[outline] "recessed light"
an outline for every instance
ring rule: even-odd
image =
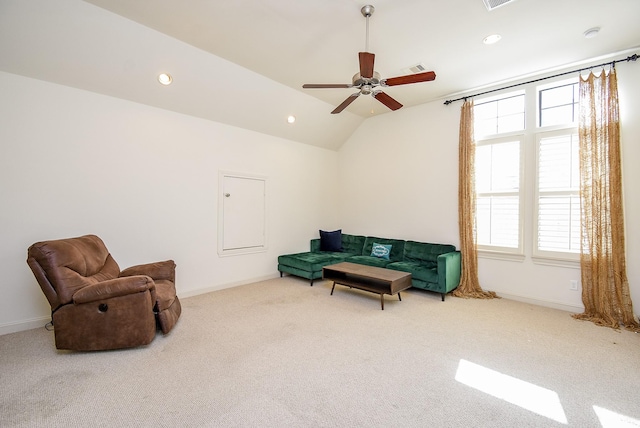
[[[585,38],[591,38],[595,37],[599,33],[600,29],[599,27],[594,27],[587,30],[583,33]]]
[[[171,75],[167,73],[163,73],[159,75],[158,78],[159,83],[160,83],[164,85],[169,85],[172,83],[172,79],[173,80]]]
[[[483,43],[488,45],[496,43],[501,39],[501,36],[498,34],[494,34],[488,36],[483,39]]]
[[[287,121],[289,124],[293,124],[296,120],[296,117],[292,115],[291,115],[287,117]]]

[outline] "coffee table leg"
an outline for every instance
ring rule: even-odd
[[[381,310],[384,310],[384,294],[380,294],[381,304]]]
[[[399,301],[401,301],[401,295],[399,291],[398,293]]]
[[[332,291],[331,289],[331,294],[329,295],[333,295],[333,293],[335,286],[335,282],[333,282]]]

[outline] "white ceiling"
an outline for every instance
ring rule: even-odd
[[[64,84],[218,121],[335,150],[368,117],[379,114],[395,114],[371,97],[360,97],[339,115],[330,115],[331,110],[356,90],[352,89],[302,89],[303,83],[350,83],[352,75],[358,71],[358,52],[365,50],[366,21],[359,10],[366,2],[353,0],[211,0],[207,1],[145,0],[0,0],[0,70]],[[640,0],[516,0],[489,12],[481,0],[371,0],[376,9],[370,20],[369,51],[376,54],[375,69],[385,78],[408,74],[407,68],[419,63],[436,72],[436,81],[387,88],[383,90],[407,107],[447,98],[496,84],[640,47]],[[160,91],[156,82],[145,86],[132,78],[145,70],[155,74],[164,70],[174,75],[171,97]],[[271,125],[271,114],[294,114],[299,118],[295,125]],[[484,36],[498,32],[503,39],[495,45],[483,45]],[[582,33],[593,26],[602,28],[597,37],[588,39]],[[109,83],[115,75],[119,84]]]

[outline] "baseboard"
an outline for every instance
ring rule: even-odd
[[[178,294],[180,298],[186,298],[224,289],[272,279],[278,277],[279,273],[274,273],[274,274],[262,277],[254,278],[236,282],[192,290]],[[46,316],[23,321],[13,322],[0,325],[0,335],[4,335],[17,332],[43,327],[51,320],[50,316]]]
[[[220,290],[273,279],[278,277],[279,273],[250,279],[191,290],[184,292],[178,294],[180,298],[186,298],[208,293]],[[561,310],[573,313],[583,313],[584,307],[576,305],[570,305],[558,302],[531,298],[503,293],[498,293],[500,297],[507,299]],[[50,321],[50,317],[40,317],[27,320],[0,325],[0,335],[8,334],[42,327]]]
[[[515,295],[503,293],[498,293],[499,296],[506,299],[527,303],[540,306],[547,307],[573,313],[581,313],[584,311],[584,307],[579,305],[571,305],[563,303],[553,301],[538,299]]]
[[[279,273],[275,273],[270,275],[249,279],[235,282],[227,283],[214,286],[195,289],[184,292],[179,292],[178,295],[179,298],[186,298],[200,295],[216,291],[235,287],[254,283],[264,281],[272,279],[279,277]]]
[[[9,323],[0,325],[0,335],[3,335],[23,331],[38,328],[44,327],[47,323],[51,321],[50,315],[46,317],[41,317],[35,318],[28,320],[16,322]]]

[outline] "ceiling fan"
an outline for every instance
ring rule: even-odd
[[[361,13],[366,19],[366,41],[365,52],[359,52],[359,63],[360,71],[353,76],[351,84],[304,84],[302,88],[309,89],[344,88],[357,88],[359,91],[351,95],[332,111],[331,114],[336,114],[341,112],[357,98],[361,95],[371,95],[377,100],[392,110],[399,110],[403,105],[381,90],[376,88],[409,84],[435,80],[435,72],[431,71],[401,76],[381,80],[379,72],[374,71],[375,54],[368,52],[369,18],[373,13],[375,9],[372,5],[366,5],[361,8]]]

